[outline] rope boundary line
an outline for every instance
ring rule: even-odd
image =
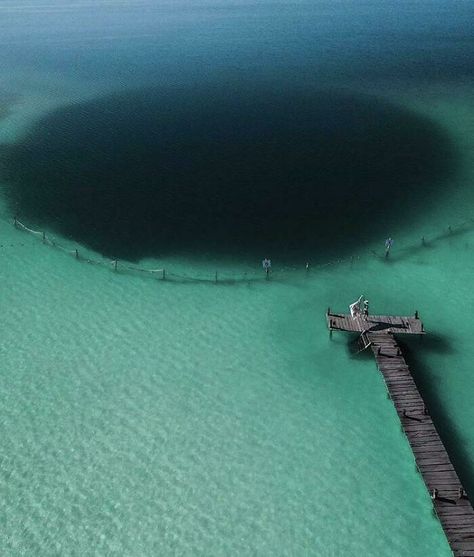
[[[194,282],[205,283],[222,283],[227,284],[247,282],[259,282],[268,280],[268,275],[264,272],[245,272],[239,276],[226,277],[226,272],[213,271],[212,276],[195,276],[182,273],[169,272],[165,268],[151,269],[127,263],[122,263],[116,259],[107,259],[99,260],[81,255],[78,247],[71,249],[63,245],[54,238],[46,234],[46,232],[32,229],[15,217],[13,221],[14,228],[29,233],[37,238],[41,238],[42,243],[58,249],[80,261],[92,265],[105,267],[117,272],[139,273],[150,276],[155,279],[186,283]],[[272,270],[271,275],[278,279],[284,278],[285,274],[293,276],[297,272],[303,270],[309,271],[315,269],[322,269],[350,262],[351,267],[355,262],[359,261],[365,256],[383,259],[387,258],[387,253],[380,254],[373,250],[369,249],[356,255],[352,255],[313,265],[306,264],[302,269],[296,267],[279,271]],[[470,217],[455,226],[449,226],[440,233],[433,236],[421,236],[421,242],[396,248],[396,257],[403,254],[414,250],[421,249],[433,243],[451,236],[467,232],[466,228],[468,224],[470,229],[474,227],[474,219]],[[391,253],[389,258],[393,259]]]

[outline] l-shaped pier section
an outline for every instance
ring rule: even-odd
[[[330,335],[334,331],[344,331],[359,334],[359,350],[371,349],[373,353],[378,367],[384,378],[387,389],[400,419],[403,429],[412,449],[418,469],[423,478],[432,500],[435,511],[439,519],[455,557],[474,557],[474,510],[461,483],[414,380],[395,337],[399,334],[410,334],[421,335],[425,334],[423,324],[416,314],[410,317],[390,316],[358,316],[354,318],[350,315],[332,313],[329,308],[326,315]]]

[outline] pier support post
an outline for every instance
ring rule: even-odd
[[[79,254],[78,249],[75,249],[75,258],[78,259],[79,259]]]
[[[46,235],[44,231],[42,233],[42,242],[45,243],[46,243]]]
[[[400,420],[400,427],[411,447],[417,471],[423,478],[432,501],[432,510],[439,520],[452,550],[452,555],[470,554],[474,555],[474,510],[464,489],[446,449],[439,435],[416,383],[396,339],[398,335],[418,335],[421,341],[425,331],[417,310],[414,316],[377,316],[375,323],[380,326],[372,326],[367,330],[367,324],[361,319],[353,320],[350,315],[335,313],[326,317],[327,325],[330,330],[345,331],[352,334],[359,333],[366,336],[370,344],[378,367],[385,381],[386,387]]]

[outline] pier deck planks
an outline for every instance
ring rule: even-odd
[[[378,367],[384,378],[386,386],[412,449],[418,469],[431,495],[436,491],[436,497],[432,499],[433,505],[455,557],[474,557],[474,511],[427,409],[396,340],[393,334],[414,334],[421,335],[425,333],[421,320],[416,317],[378,316],[358,317],[354,319],[349,315],[327,312],[327,326],[331,332],[337,330],[356,333],[365,333],[368,339]]]

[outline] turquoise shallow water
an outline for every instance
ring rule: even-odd
[[[446,542],[431,512],[431,505],[378,372],[370,361],[350,360],[343,337],[329,341],[323,317],[326,300],[342,305],[354,290],[370,290],[373,306],[410,311],[418,296],[388,299],[384,287],[369,277],[387,272],[382,261],[352,268],[350,285],[335,271],[282,284],[227,286],[186,286],[138,279],[84,266],[2,224],[4,237],[25,245],[2,251],[9,254],[2,268],[4,318],[2,391],[2,481],[3,551],[12,554],[161,554],[186,554],[447,555]],[[393,279],[403,292],[403,270],[399,269]]]
[[[5,555],[185,555],[448,556],[450,552],[378,371],[370,359],[351,359],[345,336],[328,337],[323,316],[328,305],[341,311],[362,292],[370,299],[373,312],[410,314],[418,308],[431,336],[409,345],[413,368],[468,491],[474,494],[474,445],[471,362],[474,358],[471,277],[473,271],[474,226],[454,227],[471,216],[474,130],[473,90],[468,68],[458,56],[455,74],[440,76],[413,54],[381,64],[371,41],[352,42],[346,63],[330,52],[344,41],[328,39],[326,60],[315,68],[326,78],[336,69],[331,82],[361,93],[370,92],[433,120],[446,132],[457,152],[457,172],[435,196],[429,196],[410,219],[387,219],[387,232],[396,239],[389,262],[371,252],[382,253],[384,236],[369,235],[353,250],[361,259],[304,272],[304,264],[278,278],[279,254],[271,254],[275,268],[274,280],[228,284],[176,283],[118,273],[81,263],[12,226],[10,209],[2,198],[0,226],[0,304],[3,310],[0,349],[0,554]],[[3,55],[4,99],[16,99],[0,128],[4,145],[21,138],[34,121],[58,106],[96,97],[129,86],[130,60],[138,83],[156,82],[156,75],[149,76],[151,54],[162,53],[157,64],[167,80],[178,79],[176,57],[186,66],[186,80],[198,73],[192,61],[210,60],[200,71],[227,74],[234,63],[247,78],[262,71],[251,45],[264,20],[272,43],[257,42],[269,73],[285,69],[284,75],[264,78],[292,80],[296,67],[305,79],[315,79],[292,26],[284,56],[277,56],[273,49],[283,38],[269,32],[287,25],[280,16],[269,17],[264,4],[232,4],[223,15],[221,4],[187,11],[182,6],[160,9],[166,23],[155,41],[151,3],[129,3],[125,24],[122,2],[77,5],[28,3],[2,5],[4,29],[30,36],[29,41],[13,41]],[[248,255],[225,257],[203,250],[141,261],[147,267],[161,266],[195,276],[212,276],[216,268],[239,275],[258,266]],[[367,13],[393,30],[393,13],[361,8],[348,20],[325,3],[317,6],[337,18],[322,30],[358,29],[367,38]],[[449,37],[457,18],[434,24],[447,8],[442,2],[427,19],[428,37]],[[278,5],[307,39],[304,4]],[[367,57],[370,79],[353,80],[351,64],[360,54],[356,45]],[[411,17],[422,19],[425,13],[404,7],[398,20],[406,35]],[[318,257],[321,263],[351,254],[343,250]],[[90,31],[75,37],[72,15]],[[471,42],[457,27],[466,50]],[[222,38],[229,29],[235,30],[228,42]],[[217,43],[220,52],[205,58]],[[395,32],[389,45],[400,45]],[[50,32],[37,24],[40,17]],[[231,55],[232,43],[241,46]]]

